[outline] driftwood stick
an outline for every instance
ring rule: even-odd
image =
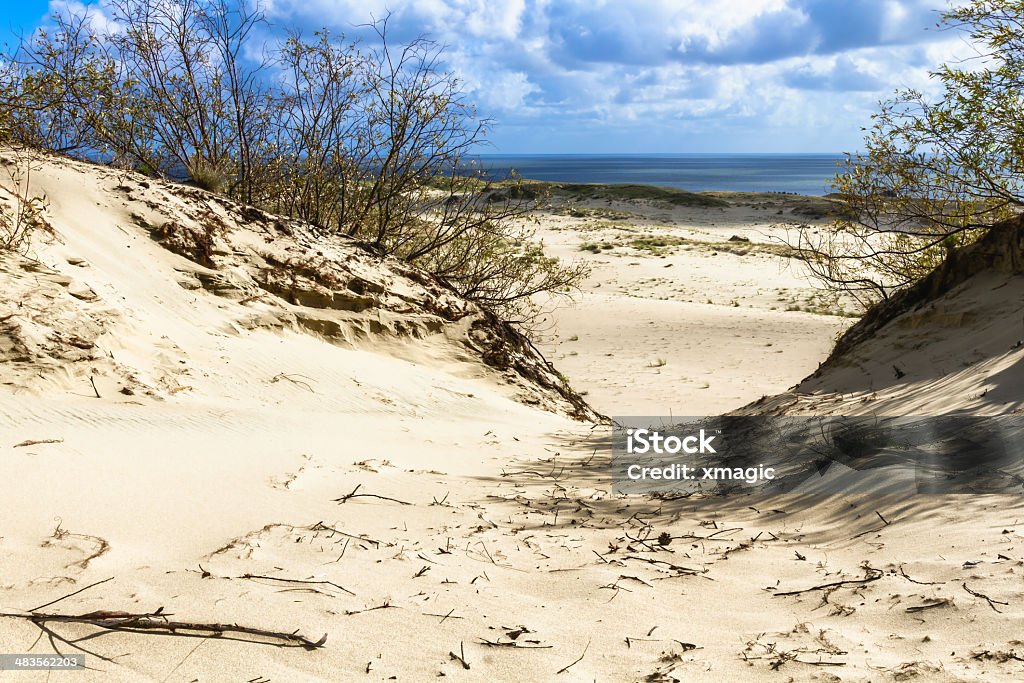
[[[914,579],[907,574],[904,569],[902,564],[900,565],[898,570],[901,576],[907,580],[913,583],[921,585],[936,585],[943,582],[923,581],[919,581]]]
[[[394,608],[394,605],[391,605],[389,601],[385,600],[381,605],[379,605],[360,610],[346,610],[345,615],[350,616],[360,614],[376,610]]]
[[[516,641],[493,641],[482,638],[480,640],[480,644],[489,647],[499,647],[517,649],[551,649],[554,647],[550,645],[530,644],[520,644]]]
[[[373,544],[376,548],[382,545],[387,545],[383,542],[366,536],[356,535],[342,531],[334,527],[326,525],[321,521],[307,528],[311,531],[328,531],[348,538]]]
[[[882,570],[872,569],[867,570],[873,573],[863,579],[854,579],[838,581],[814,586],[804,589],[774,593],[775,597],[795,595],[818,590],[823,590],[831,588],[836,588],[848,585],[866,584],[882,578],[883,574]]]
[[[44,625],[51,623],[77,623],[91,625],[104,630],[141,633],[161,633],[165,635],[200,637],[218,637],[234,634],[266,639],[273,642],[245,639],[246,641],[288,647],[302,647],[308,649],[316,649],[323,646],[327,638],[327,633],[316,642],[296,632],[288,633],[231,624],[204,623],[167,620],[161,609],[151,613],[133,613],[101,610],[79,615],[56,614],[39,612],[21,613],[0,613],[0,617],[25,619],[50,633],[51,637],[57,635]],[[70,644],[74,644],[57,636],[61,640]]]
[[[362,484],[358,484],[353,490],[353,491],[339,498],[332,501],[342,504],[355,497],[370,497],[398,503],[402,505],[412,505],[411,503],[390,497],[366,493],[357,493]]]
[[[954,601],[950,598],[927,598],[925,603],[908,607],[904,610],[908,613],[915,613],[931,609],[951,607]]]
[[[55,439],[26,440],[14,445],[13,448],[25,447],[29,446],[45,444],[54,444],[63,443],[63,438],[59,438]]]
[[[1002,611],[995,607],[995,604],[1006,605],[1010,603],[991,598],[984,594],[971,589],[967,585],[965,581],[961,584],[965,591],[971,595],[985,600],[994,611],[998,613],[1002,613]]]
[[[278,381],[285,380],[289,381],[296,385],[304,388],[311,393],[316,393],[312,387],[308,382],[294,379],[294,377],[300,377],[312,381],[309,377],[299,374],[277,373],[270,381],[270,383],[277,383]]]
[[[450,659],[454,660],[459,662],[465,670],[470,670],[470,664],[466,661],[464,651],[464,642],[460,642],[460,654],[456,654],[452,651],[449,652]]]

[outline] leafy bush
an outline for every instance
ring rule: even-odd
[[[882,104],[867,133],[862,154],[848,155],[844,170],[833,183],[846,208],[830,230],[802,229],[792,245],[826,288],[854,296],[866,307],[916,282],[940,264],[953,249],[979,239],[991,225],[1024,210],[1024,169],[1019,162],[1024,140],[1020,117],[1024,104],[1024,5],[1014,0],[972,0],[942,14],[945,26],[967,32],[979,58],[940,66],[931,76],[942,88],[934,101],[916,90],[903,90]]]

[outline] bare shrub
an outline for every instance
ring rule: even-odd
[[[39,233],[53,234],[53,229],[45,216],[48,203],[45,195],[35,194],[30,190],[33,167],[28,152],[15,151],[13,157],[0,160],[5,178],[0,183],[0,252],[27,252],[33,236]]]
[[[443,67],[443,47],[423,37],[398,45],[388,35],[388,16],[369,25],[375,38],[365,50],[321,30],[309,41],[294,31],[281,43],[255,44],[257,30],[266,23],[258,3],[247,0],[107,0],[101,7],[118,29],[99,31],[89,14],[57,14],[52,31],[34,34],[0,70],[0,123],[17,142],[80,156],[103,155],[113,163],[167,177],[183,170],[196,185],[272,211],[307,220],[326,232],[355,238],[376,252],[416,263],[482,305],[519,315],[536,293],[567,293],[585,277],[585,268],[545,257],[522,224],[537,199],[517,190],[515,179],[502,179],[502,189],[469,161],[482,142],[489,120],[478,115],[457,77]]]

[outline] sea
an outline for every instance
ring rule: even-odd
[[[837,165],[844,157],[839,154],[703,154],[547,154],[525,155],[494,154],[480,155],[479,162],[491,177],[504,177],[511,169],[525,179],[558,182],[625,184],[647,184],[677,188],[695,192],[706,191],[783,192],[805,195],[824,195],[832,192],[831,181],[839,169]]]

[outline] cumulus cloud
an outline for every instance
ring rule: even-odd
[[[401,43],[424,35],[446,46],[445,63],[460,76],[482,112],[500,123],[493,138],[501,151],[572,151],[585,143],[592,151],[707,151],[788,145],[795,151],[838,150],[854,146],[876,102],[901,85],[929,89],[928,71],[964,48],[962,39],[933,29],[945,0],[638,0],[629,4],[620,0],[262,0],[270,22],[276,28],[299,26],[308,32],[324,26],[351,39],[374,40],[365,23],[389,15],[389,37]],[[51,7],[79,8],[84,0],[53,0]]]
[[[118,25],[110,18],[110,14],[104,6],[105,2],[95,2],[87,3],[80,0],[51,0],[48,4],[47,20],[55,16],[71,17],[76,16],[86,16],[94,30],[101,33],[112,33],[119,30]]]

